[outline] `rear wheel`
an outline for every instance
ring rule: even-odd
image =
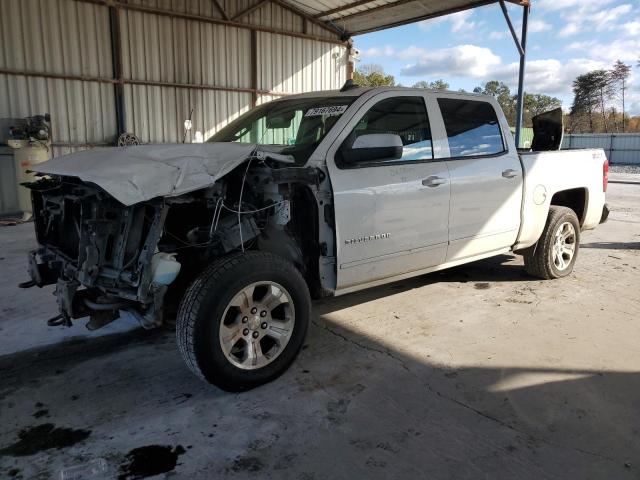
[[[574,211],[566,207],[551,206],[545,227],[541,236],[535,245],[524,252],[524,260],[526,269],[528,273],[539,278],[548,279],[560,278],[569,275],[572,271],[579,251],[580,227],[578,219]]]
[[[310,298],[306,283],[296,268],[289,262],[277,256],[262,252],[247,252],[222,259],[210,266],[187,290],[179,308],[176,325],[178,345],[186,363],[195,374],[209,382],[229,391],[240,391],[249,389],[274,379],[285,371],[295,358],[303,344],[310,316]]]

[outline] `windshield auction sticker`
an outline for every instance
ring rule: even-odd
[[[306,112],[305,117],[322,116],[324,115],[329,116],[337,116],[342,114],[347,110],[348,105],[337,105],[333,106],[326,106],[311,108]]]

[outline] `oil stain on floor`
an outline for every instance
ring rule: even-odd
[[[22,430],[18,434],[18,441],[11,445],[0,450],[0,456],[6,455],[19,457],[33,455],[41,451],[52,449],[60,449],[72,446],[88,438],[91,434],[91,430],[86,430],[57,427],[53,424],[47,423],[39,425],[28,427]]]
[[[126,456],[125,462],[120,466],[118,480],[134,480],[149,477],[174,470],[177,464],[178,457],[185,453],[185,449],[179,445],[174,448],[170,446],[154,445],[150,445],[132,449]]]

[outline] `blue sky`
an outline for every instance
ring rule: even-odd
[[[525,90],[560,97],[566,110],[571,104],[571,84],[576,75],[598,68],[609,68],[617,58],[633,66],[627,94],[627,109],[631,114],[640,115],[640,68],[635,66],[640,58],[640,0],[533,0],[529,23]],[[445,79],[453,89],[463,88],[469,90],[491,79],[506,81],[515,93],[517,89],[518,54],[499,6],[495,4],[405,26],[355,37],[355,46],[361,51],[358,65],[373,63],[382,65],[386,73],[393,74],[402,85],[409,86],[420,80]],[[520,32],[521,7],[509,6],[511,17]]]

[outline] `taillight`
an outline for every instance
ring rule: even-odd
[[[607,159],[606,158],[603,164],[603,192],[606,192],[607,190],[608,183],[609,163]]]

